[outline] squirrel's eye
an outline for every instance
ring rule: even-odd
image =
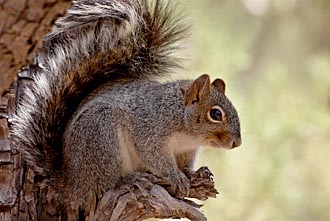
[[[217,106],[214,106],[209,110],[208,115],[209,116],[207,116],[210,121],[214,123],[218,123],[222,121],[223,119],[224,114],[222,108],[220,106],[216,105]]]

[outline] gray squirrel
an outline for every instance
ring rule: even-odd
[[[75,0],[65,16],[57,21],[52,32],[46,35],[42,49],[45,59],[38,73],[33,76],[34,81],[31,86],[25,89],[24,94],[18,104],[11,132],[12,139],[16,148],[21,152],[26,163],[41,179],[43,185],[48,185],[54,189],[53,197],[60,207],[77,211],[91,211],[90,206],[106,192],[114,188],[121,179],[135,172],[151,172],[169,179],[171,183],[171,194],[179,198],[186,197],[189,189],[189,181],[186,174],[192,171],[197,150],[202,145],[231,149],[241,145],[240,124],[237,112],[225,95],[225,82],[218,78],[211,83],[209,75],[203,74],[195,80],[179,80],[160,84],[159,77],[169,76],[169,72],[180,65],[172,54],[177,48],[177,42],[185,36],[187,28],[178,16],[173,15],[169,2],[141,0]]]

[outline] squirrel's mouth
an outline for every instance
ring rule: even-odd
[[[228,150],[233,148],[234,147],[227,145],[223,145],[225,144],[212,140],[214,141],[210,141],[210,145],[213,147],[218,148],[228,149]]]

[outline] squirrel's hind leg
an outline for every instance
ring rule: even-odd
[[[101,198],[105,192],[114,188],[121,176],[122,161],[120,155],[117,127],[118,117],[115,110],[109,107],[98,105],[93,105],[93,108],[87,108],[80,113],[76,118],[71,121],[66,130],[65,137],[64,156],[66,156],[65,179],[68,198],[74,205],[70,205],[71,208],[75,206],[82,210],[87,214],[94,210],[95,201]]]

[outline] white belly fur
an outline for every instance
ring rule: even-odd
[[[118,127],[118,137],[122,162],[122,176],[126,176],[136,171],[143,171],[144,166],[142,161],[138,155],[137,155],[134,143],[132,138],[128,130],[122,127]]]
[[[166,143],[166,147],[169,152],[175,156],[191,150],[195,150],[199,148],[203,143],[201,138],[197,136],[194,136],[183,133],[175,132],[177,133],[173,133],[167,141]]]

